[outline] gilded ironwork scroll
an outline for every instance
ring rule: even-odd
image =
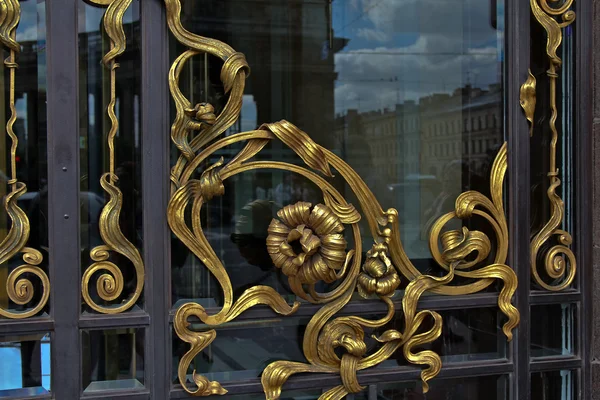
[[[34,307],[26,311],[16,311],[0,308],[0,315],[5,318],[20,319],[31,317],[41,311],[45,306],[49,298],[50,284],[47,274],[39,266],[43,260],[43,256],[40,251],[26,246],[29,239],[30,227],[28,216],[17,204],[18,199],[26,193],[27,189],[26,184],[18,181],[17,175],[16,156],[19,142],[14,130],[14,125],[17,118],[17,111],[15,105],[15,86],[17,63],[17,56],[21,49],[20,45],[16,40],[16,29],[20,21],[21,11],[18,0],[5,0],[0,3],[0,42],[9,52],[9,57],[4,61],[4,65],[9,71],[9,97],[10,117],[6,125],[6,133],[11,140],[10,157],[10,178],[8,182],[10,193],[3,199],[4,207],[11,221],[10,230],[0,244],[0,264],[4,264],[20,253],[25,264],[19,266],[12,270],[8,276],[6,287],[9,300],[18,305],[25,306],[33,300],[35,292],[34,285],[27,275],[34,275],[41,283],[41,293]]]
[[[170,172],[172,194],[167,213],[169,225],[176,237],[199,259],[218,281],[223,294],[223,306],[216,314],[210,314],[198,303],[186,303],[177,310],[174,321],[176,335],[192,346],[180,361],[178,371],[179,382],[189,394],[197,396],[227,393],[221,384],[193,372],[193,387],[188,386],[188,370],[194,358],[216,338],[218,326],[234,319],[241,313],[257,304],[267,305],[281,315],[292,315],[300,305],[297,301],[290,306],[272,287],[254,285],[235,299],[230,279],[224,266],[204,235],[200,219],[202,207],[210,200],[225,194],[224,181],[244,172],[266,169],[288,171],[310,180],[322,190],[322,203],[300,202],[283,207],[269,225],[266,246],[273,263],[287,278],[292,290],[300,299],[321,306],[307,325],[302,345],[306,362],[276,361],[267,366],[260,379],[267,399],[278,399],[289,376],[299,373],[318,373],[339,374],[342,383],[323,394],[320,399],[338,399],[364,389],[357,380],[357,372],[380,364],[400,349],[408,361],[424,368],[421,373],[424,391],[428,391],[428,381],[438,374],[442,365],[440,357],[431,350],[415,350],[437,339],[442,331],[442,318],[437,312],[430,310],[417,311],[418,300],[426,291],[447,295],[469,294],[481,291],[498,280],[504,282],[497,303],[507,318],[503,330],[508,339],[512,340],[512,330],[519,324],[519,312],[510,302],[518,284],[516,274],[506,263],[508,248],[508,231],[503,202],[503,188],[507,162],[506,143],[502,146],[491,169],[490,182],[491,199],[476,191],[465,192],[456,199],[455,211],[442,216],[435,222],[430,233],[430,249],[442,272],[440,278],[422,274],[409,259],[401,243],[398,213],[394,208],[384,210],[365,182],[347,163],[332,152],[314,142],[309,135],[288,121],[263,124],[256,130],[219,137],[239,119],[245,82],[250,70],[244,55],[222,42],[200,36],[186,30],[180,21],[181,5],[179,0],[165,0],[169,28],[175,39],[187,48],[172,64],[169,75],[169,88],[177,110],[170,137],[181,154]],[[179,81],[184,66],[193,56],[207,54],[222,59],[221,80],[229,99],[219,115],[209,103],[193,104],[181,91]],[[387,308],[386,316],[374,320],[353,316],[336,316],[357,291],[363,297],[381,301]],[[364,336],[373,329],[385,328],[395,315],[396,309],[392,299],[403,278],[408,282],[401,304],[405,323],[403,332],[389,328],[376,338],[380,345],[374,352],[368,352]],[[253,159],[271,141],[278,141],[299,155],[305,166],[271,160],[261,161]],[[495,241],[479,230],[447,230],[446,225],[453,219],[465,220],[473,217],[481,218],[490,225]],[[231,160],[221,159],[196,175],[201,165],[219,150],[240,143],[246,144]],[[351,204],[330,182],[333,171],[345,181],[358,200],[358,208]],[[363,261],[362,237],[358,222],[365,218],[374,240]],[[190,329],[190,317],[197,318],[211,329],[199,332]],[[322,294],[317,289],[319,281],[336,284],[331,291]],[[454,276],[465,278],[467,283],[456,284]],[[347,239],[352,237],[353,248],[349,249]]]
[[[115,137],[119,129],[119,121],[115,112],[117,98],[116,93],[116,72],[119,66],[117,59],[126,49],[126,38],[123,26],[123,16],[133,0],[89,0],[93,4],[101,6],[108,6],[103,18],[104,29],[110,40],[110,50],[104,55],[102,63],[110,72],[110,100],[107,111],[111,126],[107,136],[107,144],[109,151],[109,171],[101,177],[100,184],[110,198],[100,214],[100,234],[104,243],[90,250],[90,257],[94,262],[85,271],[82,277],[82,295],[87,305],[97,312],[108,314],[116,314],[130,309],[139,298],[143,290],[145,269],[142,258],[138,250],[124,235],[121,230],[119,221],[123,200],[122,193],[116,184],[118,178],[115,172]],[[101,272],[97,278],[96,285],[98,295],[104,302],[111,302],[117,299],[122,295],[124,284],[123,274],[119,266],[110,261],[110,252],[115,252],[127,258],[134,265],[136,278],[136,285],[132,294],[119,305],[110,305],[98,304],[90,295],[89,288],[92,278]]]
[[[536,19],[545,30],[547,34],[546,51],[549,63],[547,74],[549,82],[549,100],[551,115],[549,122],[551,134],[549,160],[549,186],[547,190],[547,196],[550,202],[550,218],[531,241],[530,263],[532,276],[535,283],[546,290],[555,291],[560,291],[570,286],[576,274],[576,258],[570,247],[572,240],[571,234],[562,228],[565,209],[564,203],[557,191],[561,184],[556,160],[557,154],[558,132],[556,124],[558,119],[557,100],[557,88],[558,72],[563,62],[556,53],[562,41],[562,29],[572,23],[575,19],[575,12],[570,9],[574,0],[567,0],[559,3],[555,0],[530,0],[531,10]],[[531,132],[533,132],[533,114],[535,107],[535,100],[531,101],[532,95],[535,96],[535,81],[529,78],[522,88],[522,102],[527,118],[532,123]],[[542,261],[544,269],[549,281],[543,279],[538,270],[538,265]],[[553,237],[557,237],[558,243],[545,250],[544,247]]]

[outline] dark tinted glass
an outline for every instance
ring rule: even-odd
[[[577,399],[577,375],[576,371],[560,370],[562,371],[555,371],[535,373],[531,375],[531,400],[573,400]]]
[[[531,356],[535,357],[572,355],[576,353],[575,348],[575,341],[577,337],[577,333],[576,329],[577,323],[577,305],[573,304],[553,304],[555,305],[531,306]]]
[[[128,328],[100,330],[87,330],[82,332],[82,357],[83,363],[82,376],[84,391],[89,392],[117,389],[130,389],[143,388],[144,380],[144,329]]]
[[[484,399],[489,400],[504,400],[509,398],[509,393],[507,385],[508,381],[507,376],[483,376],[474,378],[438,379],[431,383],[430,390],[427,394],[422,394],[421,388],[416,388],[414,383],[403,383],[377,384],[377,395],[376,399],[387,400],[480,400]]]
[[[302,348],[302,341],[309,318],[290,317],[250,320],[238,320],[220,327],[217,338],[208,349],[199,354],[189,368],[190,377],[194,369],[199,373],[219,382],[258,378],[266,366],[275,361],[282,360],[306,362]],[[498,310],[493,308],[447,311],[441,312],[444,323],[441,337],[431,344],[419,348],[430,349],[441,355],[443,363],[448,363],[505,358],[506,351],[506,341],[498,321]],[[365,341],[371,353],[377,350],[380,346],[371,336],[380,336],[388,329],[403,330],[404,320],[402,314],[398,312],[397,317],[389,324],[378,330],[366,330]],[[177,382],[177,366],[181,357],[189,349],[189,345],[179,340],[173,334],[173,381]],[[401,351],[397,351],[391,358],[381,364],[376,368],[392,368],[404,365],[410,365],[405,359]],[[203,324],[192,325],[192,329],[207,329]],[[384,315],[366,316],[370,319],[380,318]]]

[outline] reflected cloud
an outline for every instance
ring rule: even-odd
[[[437,0],[360,0],[355,10],[351,4],[340,2],[334,12],[334,29],[336,36],[343,37],[347,40],[347,48],[335,54],[335,69],[338,74],[335,91],[336,109],[338,113],[350,108],[366,111],[390,107],[405,100],[415,100],[433,93],[450,93],[456,88],[467,84],[484,89],[499,82],[501,73],[502,47],[502,31],[496,28],[498,17],[504,14],[501,0],[494,9],[491,2],[478,0],[467,0],[450,2]]]

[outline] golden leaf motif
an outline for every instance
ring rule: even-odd
[[[547,42],[546,51],[551,63],[557,66],[562,65],[562,60],[557,55],[557,50],[562,41],[562,33],[560,29],[572,23],[575,19],[575,13],[569,10],[574,0],[565,0],[558,9],[550,6],[547,0],[530,0],[531,11],[536,19],[543,27],[547,33]],[[552,16],[562,15],[562,23],[557,22]],[[548,0],[555,3],[557,0]]]
[[[340,204],[329,192],[325,191],[324,196],[325,204],[339,217],[341,222],[345,224],[351,224],[358,223],[361,219],[361,215],[352,204]]]
[[[529,69],[527,80],[522,85],[520,89],[520,104],[524,111],[524,113],[530,125],[530,136],[534,135],[533,134],[534,122],[534,117],[536,102],[536,79]]]
[[[10,50],[19,53],[21,49],[20,45],[15,41],[14,35],[16,28],[20,21],[20,16],[21,12],[19,0],[5,0],[0,3],[0,42]]]
[[[333,176],[328,163],[325,154],[321,149],[306,133],[287,121],[283,120],[277,123],[263,124],[260,128],[271,132],[287,146],[291,149],[310,167],[320,172],[329,177]]]
[[[113,61],[125,51],[126,47],[126,36],[123,27],[123,18],[125,13],[131,4],[132,0],[114,0],[98,2],[97,0],[91,0],[99,5],[106,5],[108,6],[103,18],[104,28],[111,42],[111,49],[103,57],[102,61],[105,66],[109,67]]]
[[[223,157],[221,157],[219,161],[206,169],[202,174],[200,180],[200,191],[199,195],[206,200],[210,200],[216,196],[222,196],[224,193],[224,186],[219,174],[218,168],[222,166],[223,162]]]
[[[187,367],[193,362],[194,358],[216,338],[216,331],[212,330],[201,332],[193,332],[188,329],[189,324],[187,320],[189,316],[197,314],[198,310],[193,309],[201,306],[190,303],[188,303],[177,310],[173,324],[176,333],[180,339],[193,345],[184,355],[178,367],[178,378],[185,389],[188,393],[196,396],[223,395],[228,392],[216,381],[210,381],[193,371],[192,377],[196,387],[195,391],[188,389],[186,384],[187,380]]]
[[[423,350],[413,354],[413,349],[436,340],[441,335],[442,327],[442,318],[437,312],[428,310],[416,311],[419,298],[426,291],[449,283],[454,278],[454,269],[452,264],[448,273],[445,277],[438,278],[426,275],[422,275],[411,282],[407,287],[402,301],[405,323],[405,330],[402,336],[402,340],[404,343],[403,352],[406,359],[413,364],[428,365],[421,373],[421,377],[423,384],[423,392],[426,393],[429,388],[427,382],[438,374],[442,366],[441,358],[435,352],[428,350]],[[426,316],[432,317],[434,323],[430,329],[423,333],[417,333],[423,322]]]
[[[119,222],[123,201],[122,193],[114,183],[118,180],[117,176],[106,172],[101,178],[101,186],[109,196],[109,202],[103,207],[100,217],[100,235],[105,244],[95,247],[90,253],[91,257],[95,262],[86,269],[82,277],[82,295],[87,304],[97,312],[113,314],[125,311],[132,307],[140,297],[143,289],[145,272],[142,258],[138,250],[122,233]],[[107,306],[99,304],[92,299],[89,292],[89,286],[92,278],[96,272],[105,271],[98,279],[96,285],[99,296],[105,301],[112,301],[121,296],[124,285],[124,279],[120,268],[113,263],[109,261],[109,251],[114,251],[125,257],[133,264],[136,276],[136,286],[131,296],[121,304],[116,306]]]
[[[27,189],[25,184],[19,182],[17,185],[17,190],[10,192],[4,199],[4,207],[11,221],[10,230],[0,244],[0,264],[4,264],[20,251],[28,241],[30,232],[30,225],[26,213],[18,206],[17,202],[20,197],[25,194]]]

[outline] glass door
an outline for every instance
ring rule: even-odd
[[[572,400],[589,398],[589,285],[584,278],[590,255],[588,204],[590,194],[588,107],[579,107],[590,79],[582,65],[587,25],[578,23],[589,7],[584,2],[493,0],[143,0],[7,0],[0,4],[0,40],[5,52],[2,113],[5,212],[1,214],[0,301],[0,397],[48,399],[183,399],[197,396],[231,399],[479,399]]]

